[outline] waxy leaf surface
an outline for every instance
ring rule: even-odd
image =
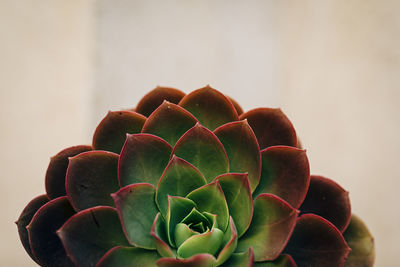
[[[229,168],[229,163],[225,149],[214,133],[199,124],[197,124],[186,132],[175,145],[172,153],[192,164],[199,169],[206,179],[209,182],[218,175],[228,172]]]
[[[346,241],[352,250],[351,250],[349,255],[345,263],[345,267],[371,267],[374,265],[375,255],[375,250],[374,239],[371,234],[367,227],[362,220],[355,215],[352,215],[350,223],[347,228],[343,234]]]
[[[245,234],[239,239],[237,251],[246,251],[249,247],[253,247],[254,253],[255,261],[275,260],[281,253],[289,239],[295,225],[298,212],[285,201],[272,194],[262,194],[254,200],[254,210],[253,219],[249,228]]]
[[[41,207],[36,213],[27,227],[31,249],[34,256],[37,260],[38,264],[45,267],[60,266],[58,267],[74,266],[74,265],[68,256],[56,232],[69,218],[75,214],[73,207],[69,203],[68,198],[64,196],[50,201]]]
[[[243,113],[243,110],[239,103],[234,99],[228,96],[227,97],[233,105],[236,111],[239,116]]]
[[[160,257],[157,252],[143,249],[134,247],[125,247],[119,246],[111,249],[104,255],[96,266],[97,267],[142,267],[157,267],[156,262]]]
[[[147,118],[138,113],[130,111],[110,111],[97,127],[93,137],[93,148],[96,150],[104,150],[112,152],[119,154],[125,141],[127,133],[132,134],[140,133],[144,124]]]
[[[227,262],[226,262],[221,266],[226,267],[253,267],[254,263],[254,254],[252,248],[250,247],[247,251],[238,253],[233,253]]]
[[[280,145],[292,146],[296,147],[297,143],[297,139],[295,131],[293,125],[283,112],[279,109],[271,108],[257,108],[242,114],[240,117],[240,120],[247,119],[249,124],[253,130],[257,138],[260,148],[264,149],[271,146]]]
[[[235,250],[237,246],[238,236],[234,221],[233,220],[231,216],[230,218],[229,225],[227,229],[224,234],[221,250],[218,255],[217,260],[217,266],[221,265],[222,264],[229,259],[229,258]]]
[[[178,247],[177,253],[178,257],[183,258],[188,258],[197,254],[206,253],[213,255],[218,251],[222,243],[224,234],[219,228],[214,228],[209,231],[201,234],[191,236]]]
[[[148,134],[135,134],[133,135],[128,135],[125,143],[120,155],[118,166],[118,177],[120,186],[124,186],[136,183],[141,183],[143,182],[152,184],[156,186],[163,172],[169,161],[172,148],[166,141],[156,136]]]
[[[90,267],[95,266],[105,253],[115,246],[130,246],[122,230],[120,221],[117,212],[114,208],[102,206],[98,206],[96,207],[87,209],[76,214],[65,223],[57,233],[61,240],[69,256],[77,266],[81,266]]]
[[[154,185],[143,183],[132,184],[121,189],[117,193],[112,194],[122,225],[124,232],[129,242],[136,247],[139,247],[147,249],[155,249],[155,246],[153,238],[150,234],[153,222],[158,210],[155,201],[155,189]]]
[[[215,265],[215,259],[212,255],[208,254],[198,254],[188,259],[163,258],[157,261],[157,266],[162,267],[210,267]]]
[[[286,201],[295,208],[299,208],[305,197],[309,186],[310,175],[309,164],[305,150],[301,150],[293,147],[281,146],[274,146],[261,151],[262,159],[262,170],[260,182],[253,194],[253,198],[262,193],[270,193],[278,196]]]
[[[248,177],[252,193],[256,188],[259,182],[261,173],[261,160],[260,149],[253,131],[250,127],[246,120],[243,121],[240,121],[228,123],[217,128],[214,132],[222,143],[225,149],[229,159],[230,172],[244,173],[248,172]]]
[[[229,211],[230,215],[234,220],[237,231],[239,237],[243,235],[250,225],[252,219],[253,211],[253,202],[248,178],[247,174],[233,173],[228,173],[217,177],[216,180],[218,180],[221,187],[225,196]]]
[[[174,254],[171,248],[168,244],[167,229],[167,227],[164,220],[161,215],[161,213],[157,213],[152,226],[151,233],[150,233],[154,239],[155,246],[158,253],[163,257],[172,257],[175,255]]]
[[[328,220],[332,223],[342,232],[346,229],[351,217],[351,211],[349,195],[342,187],[335,182],[327,178],[312,175],[311,177],[309,189],[305,199],[300,208],[301,214],[310,213],[316,214]]]
[[[46,191],[49,198],[52,199],[66,195],[65,181],[66,177],[66,173],[69,162],[69,157],[73,157],[81,153],[86,152],[92,150],[92,146],[83,145],[75,146],[67,148],[59,152],[59,153],[52,157],[48,166],[46,174],[45,183]]]
[[[234,121],[238,120],[238,116],[234,106],[228,98],[221,93],[214,89],[208,86],[197,90],[196,90],[185,96],[179,103],[180,107],[181,106],[190,112],[197,118],[200,123],[209,129],[213,130],[222,125],[228,122]]]
[[[67,194],[75,210],[80,211],[92,207],[101,205],[114,206],[114,202],[110,195],[119,189],[117,172],[118,166],[118,155],[110,152],[102,151],[91,151],[89,152],[82,153],[77,156],[70,158],[70,162],[67,171],[66,184]]]
[[[175,144],[184,133],[195,125],[197,121],[195,117],[191,113],[187,111],[183,108],[175,104],[164,101],[148,118],[144,124],[142,132],[145,133],[153,134],[162,138],[168,142],[172,146],[176,145]]]
[[[291,255],[298,266],[323,266],[332,267],[343,266],[344,263],[350,250],[339,230],[331,223],[318,215],[310,214],[305,214],[299,217],[292,235],[285,249],[284,253]]]
[[[35,214],[38,210],[40,208],[49,201],[49,199],[47,195],[41,195],[37,197],[30,201],[21,213],[17,221],[16,222],[20,239],[26,251],[33,260],[37,262],[36,258],[33,256],[29,241],[28,230],[27,232],[26,226],[28,226],[32,219]]]
[[[272,261],[261,262],[257,262],[253,265],[256,267],[297,267],[297,266],[293,259],[290,255],[284,254],[282,254],[276,259]]]
[[[180,90],[174,88],[164,87],[159,86],[151,91],[142,98],[138,104],[136,108],[136,112],[140,113],[147,117],[158,107],[162,104],[164,100],[168,101],[177,105],[181,99],[186,95]]]
[[[206,180],[198,170],[194,166],[182,159],[175,156],[173,156],[171,160],[167,166],[159,182],[156,193],[156,202],[159,209],[165,219],[167,211],[168,205],[168,195],[173,196],[186,196],[190,192],[195,189],[205,184],[206,184]]]

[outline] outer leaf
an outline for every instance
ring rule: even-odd
[[[147,119],[142,131],[144,133],[148,133],[153,134],[162,138],[167,141],[170,145],[174,145],[184,133],[195,125],[197,121],[195,117],[191,113],[187,111],[183,108],[175,104],[164,101]]]
[[[282,255],[281,255],[276,259],[274,261],[260,262],[255,263],[254,267],[297,267],[297,266],[293,259],[290,255],[284,254]]]
[[[144,182],[156,185],[169,161],[172,148],[167,142],[157,136],[146,134],[135,134],[133,135],[128,135],[119,159],[118,169],[118,173],[120,186],[125,186],[131,184]]]
[[[91,151],[89,152],[82,153],[77,156],[70,158],[70,162],[67,170],[66,183],[67,194],[73,207],[78,211],[100,205],[114,206],[114,202],[110,195],[111,193],[116,192],[119,188],[117,175],[118,155],[110,152],[102,151]]]
[[[258,108],[249,111],[241,115],[240,120],[247,119],[257,138],[261,149],[266,148],[270,146],[281,145],[293,146],[296,147],[297,143],[297,139],[294,127],[293,126],[290,121],[282,111],[281,109],[269,108]]]
[[[174,255],[173,251],[171,249],[167,243],[168,243],[168,239],[166,231],[166,225],[160,213],[157,213],[151,230],[151,235],[153,236],[155,245],[158,253],[163,257],[173,257]]]
[[[217,128],[214,132],[222,143],[228,155],[230,167],[230,172],[246,173],[247,171],[252,193],[255,190],[259,182],[261,173],[261,160],[260,149],[258,145],[256,137],[246,120],[228,123]]]
[[[236,100],[228,96],[227,97],[233,105],[236,111],[239,116],[243,113],[243,109],[242,108]]]
[[[166,87],[162,87],[158,86],[158,87],[154,89],[147,94],[141,99],[136,108],[136,112],[140,113],[148,117],[156,108],[162,104],[164,100],[177,104],[186,94],[177,89]]]
[[[350,250],[339,230],[330,222],[317,215],[311,214],[303,214],[298,220],[292,236],[285,249],[285,252],[291,255],[296,263],[300,266],[322,266],[331,267],[343,266],[345,260]]]
[[[154,185],[143,183],[132,184],[121,189],[117,193],[112,194],[122,225],[124,232],[129,242],[134,246],[149,249],[156,249],[153,238],[150,234],[153,222],[158,210],[155,201],[155,189]]]
[[[210,181],[218,175],[228,172],[229,168],[229,163],[227,155],[223,146],[214,133],[199,124],[197,124],[185,133],[176,144],[172,153],[188,161],[200,170],[208,182]]]
[[[218,255],[217,259],[217,263],[216,265],[218,266],[222,264],[227,260],[229,259],[229,258],[235,250],[237,246],[238,237],[237,232],[234,221],[233,220],[231,216],[230,218],[229,225],[226,232],[225,232],[223,240],[223,245],[221,250]]]
[[[235,121],[239,119],[236,111],[233,105],[229,99],[221,93],[207,85],[206,87],[196,90],[185,96],[179,103],[180,107],[181,106],[193,114],[199,121],[203,125],[212,130],[216,129],[219,126],[231,121]]]
[[[110,111],[97,127],[93,137],[93,148],[96,150],[104,150],[113,152],[119,154],[125,141],[127,133],[131,134],[140,133],[144,124],[147,118],[138,113],[131,111]]]
[[[239,237],[243,235],[246,231],[250,225],[252,219],[253,211],[253,202],[248,178],[246,174],[232,173],[228,173],[217,177],[216,180],[218,180],[221,187],[224,193],[229,210],[230,215],[234,220],[237,231]]]
[[[31,200],[27,205],[21,213],[17,221],[16,222],[20,239],[26,251],[33,260],[38,263],[32,252],[29,242],[28,232],[26,228],[26,227],[31,221],[34,215],[37,211],[40,208],[49,201],[49,199],[47,195],[41,195]]]
[[[285,200],[292,206],[295,208],[299,208],[305,197],[308,189],[310,177],[309,163],[307,158],[306,151],[291,147],[283,146],[274,146],[261,151],[262,157],[262,170],[260,182],[253,194],[253,198],[262,193],[270,193],[276,195]]]
[[[372,267],[374,263],[375,257],[375,252],[374,239],[366,226],[359,217],[353,214],[350,223],[347,228],[343,234],[344,237],[351,249],[352,249],[345,263],[345,267]]]
[[[223,231],[225,231],[228,225],[229,221],[229,211],[227,203],[223,192],[218,180],[203,186],[189,193],[187,197],[195,202],[199,211],[206,212],[217,215],[217,219],[218,227]]]
[[[254,265],[254,255],[253,250],[251,247],[245,252],[237,253],[233,253],[229,260],[222,265],[224,267],[253,267]]]
[[[88,267],[95,266],[105,253],[115,246],[129,246],[121,227],[117,212],[114,208],[102,206],[87,209],[76,214],[69,219],[57,232],[69,256],[77,266],[83,266]]]
[[[63,150],[51,158],[50,162],[47,169],[45,181],[46,191],[50,199],[53,199],[62,196],[66,196],[65,181],[66,173],[69,162],[68,158],[72,157],[84,152],[92,150],[91,146],[81,145],[67,148]]]
[[[249,247],[253,247],[254,253],[255,261],[275,260],[281,253],[289,239],[295,225],[298,211],[293,208],[285,201],[272,194],[262,194],[254,200],[254,210],[253,219],[249,228],[245,234],[239,239],[237,251],[246,251]]]
[[[168,205],[168,195],[175,196],[186,196],[190,192],[195,189],[205,184],[206,184],[206,180],[198,170],[192,165],[184,160],[179,158],[174,155],[169,163],[166,168],[160,179],[157,189],[156,194],[156,202],[159,209],[165,219],[167,211]]]
[[[144,267],[142,266],[151,267],[157,267],[156,262],[160,257],[155,251],[151,251],[139,248],[131,247],[127,247],[117,246],[108,251],[101,259],[95,267],[121,267],[125,266],[134,267]]]
[[[208,254],[198,254],[188,259],[181,259],[167,258],[163,258],[157,261],[157,265],[160,267],[207,267],[214,266],[215,264],[215,259],[212,255]]]
[[[351,211],[349,193],[342,188],[342,187],[332,180],[319,176],[312,175],[308,192],[304,201],[300,208],[301,214],[310,213],[317,214],[333,223],[342,233],[345,230],[350,221],[351,215]]]
[[[56,233],[56,232],[75,212],[68,200],[67,197],[61,197],[50,201],[41,207],[35,214],[30,223],[27,227],[31,249],[34,256],[37,260],[38,264],[42,266],[58,266],[62,267],[67,266],[74,266],[72,262],[67,255],[61,242]]]

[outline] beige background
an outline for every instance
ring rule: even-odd
[[[0,0],[0,145],[3,149],[0,162],[0,195],[3,214],[0,221],[2,254],[0,266],[35,266],[24,251],[19,242],[14,222],[27,202],[35,196],[44,192],[44,174],[50,157],[63,148],[76,144],[89,143],[95,126],[107,110],[134,106],[143,94],[158,84],[174,86],[188,92],[209,83],[240,101],[245,109],[261,106],[281,106],[293,122],[308,152],[312,172],[335,179],[350,192],[353,210],[365,220],[376,239],[377,247],[376,266],[397,266],[397,253],[400,248],[400,217],[397,202],[400,173],[397,163],[400,146],[399,136],[400,64],[400,1],[237,1],[132,1]]]

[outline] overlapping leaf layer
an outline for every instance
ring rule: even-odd
[[[298,148],[298,138],[292,124],[280,109],[260,108],[245,112],[233,99],[210,87],[206,86],[187,95],[175,88],[158,87],[146,95],[135,109],[109,112],[96,129],[91,146],[78,146],[67,148],[51,158],[46,177],[46,194],[33,199],[22,212],[17,224],[22,244],[32,259],[42,266],[98,266],[102,267],[145,266],[171,267],[176,266],[208,267],[221,266],[361,266],[372,266],[374,258],[373,238],[361,220],[351,214],[348,192],[328,178],[311,175],[306,151]]]

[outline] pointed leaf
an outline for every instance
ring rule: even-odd
[[[223,240],[224,234],[221,230],[217,228],[213,228],[211,231],[196,235],[190,237],[180,245],[177,251],[178,257],[183,258],[188,258],[198,254],[207,253],[213,255],[218,251],[221,245]]]
[[[129,242],[134,246],[147,249],[155,249],[155,246],[153,238],[150,234],[154,219],[158,211],[155,201],[155,188],[153,185],[144,183],[138,183],[124,187],[114,194],[112,194],[122,225],[124,232]]]
[[[28,232],[26,228],[26,227],[31,221],[34,215],[39,209],[40,208],[49,201],[49,199],[47,195],[41,195],[37,197],[30,201],[21,213],[17,221],[16,222],[20,239],[22,244],[24,247],[26,251],[33,260],[38,263],[36,259],[32,253],[32,250],[29,243],[29,239]]]
[[[231,216],[230,218],[229,225],[226,232],[225,231],[224,236],[222,244],[222,248],[218,255],[217,260],[217,266],[223,264],[226,260],[230,259],[229,258],[235,250],[237,246],[238,236],[234,221],[233,220]]]
[[[280,145],[292,146],[296,147],[297,143],[297,139],[295,129],[290,121],[282,111],[281,109],[269,108],[258,108],[249,111],[241,115],[240,120],[247,119],[249,124],[253,130],[258,140],[259,145],[261,149],[264,149],[271,146]]]
[[[96,150],[104,150],[112,152],[119,154],[125,141],[127,133],[132,134],[140,133],[145,122],[147,118],[138,113],[130,111],[110,111],[97,127],[93,137],[93,148]]]
[[[215,259],[212,255],[208,254],[198,254],[188,259],[163,258],[157,261],[157,266],[162,267],[207,267],[214,266],[215,264]]]
[[[253,267],[254,261],[254,254],[252,249],[251,247],[245,252],[237,253],[233,253],[227,262],[226,262],[221,266],[226,267]]]
[[[183,108],[175,104],[165,101],[148,117],[145,124],[144,124],[142,132],[145,133],[153,134],[162,138],[168,142],[171,146],[175,145],[175,144],[184,133],[195,125],[197,121],[195,117],[191,113],[187,111]]]
[[[69,258],[56,232],[75,212],[69,202],[67,197],[61,197],[50,201],[41,207],[35,214],[30,223],[27,227],[31,249],[34,256],[37,260],[38,264],[45,267],[60,266],[74,266],[73,262]]]
[[[167,231],[166,232],[169,243],[172,247],[176,247],[174,236],[174,232],[177,224],[181,222],[190,212],[197,205],[191,200],[186,198],[174,196],[168,196],[168,210],[166,218],[166,227]]]
[[[111,193],[116,192],[119,188],[117,175],[118,155],[110,152],[102,151],[92,151],[82,153],[77,156],[70,158],[70,162],[67,170],[66,183],[67,194],[73,207],[78,211],[100,205],[114,206],[114,202],[110,195]]]
[[[349,193],[343,189],[340,185],[330,179],[319,176],[312,175],[310,181],[310,185],[305,199],[300,208],[302,214],[311,213],[316,214],[328,220],[332,223],[342,232],[346,229],[351,217],[351,211]]]
[[[71,217],[60,229],[57,233],[61,240],[69,256],[77,266],[83,266],[88,267],[95,266],[105,253],[115,246],[129,246],[121,227],[117,212],[114,208],[102,206],[97,206],[99,207],[90,208],[80,212]]]
[[[272,194],[262,194],[254,200],[254,210],[253,219],[249,228],[245,234],[239,239],[237,251],[246,251],[249,247],[253,247],[255,261],[275,260],[280,254],[288,241],[296,222],[298,211],[293,208],[285,201]]]
[[[242,121],[232,122],[221,126],[214,131],[216,135],[222,143],[228,155],[230,168],[230,172],[246,173],[247,171],[252,193],[259,183],[261,172],[261,160],[260,149],[253,131],[246,120]]]
[[[193,114],[199,121],[203,125],[211,130],[215,129],[219,126],[229,122],[238,120],[238,116],[236,111],[233,105],[229,99],[221,93],[207,85],[206,87],[196,90],[185,96],[179,103],[180,107],[181,106]]]
[[[233,105],[236,111],[239,116],[243,113],[243,109],[242,108],[236,100],[228,96],[227,97]]]
[[[299,217],[292,235],[285,249],[285,253],[290,254],[296,263],[300,266],[343,266],[345,260],[350,250],[339,230],[330,222],[317,215],[311,214],[305,214]]]
[[[81,145],[67,148],[59,152],[59,153],[52,157],[48,166],[46,174],[45,183],[46,191],[49,198],[52,199],[62,196],[66,195],[65,181],[66,173],[69,162],[68,158],[75,156],[83,152],[86,152],[92,150],[91,146]]]
[[[185,133],[176,144],[172,153],[188,161],[200,170],[208,182],[217,176],[224,173],[228,172],[229,168],[229,164],[227,155],[223,146],[214,133],[199,124],[197,124]]]
[[[96,266],[97,267],[121,267],[125,266],[134,267],[142,267],[144,266],[149,267],[157,267],[156,262],[160,257],[156,252],[134,247],[127,247],[117,246],[108,251],[100,260]]]
[[[258,262],[253,265],[256,267],[297,267],[297,266],[293,259],[290,255],[284,254],[283,254],[273,261],[259,262]]]
[[[375,257],[375,250],[374,239],[367,227],[360,218],[353,214],[350,223],[347,228],[343,234],[344,237],[351,249],[350,253],[345,263],[345,267],[371,267],[374,265]]]
[[[155,245],[158,253],[163,257],[174,257],[174,254],[172,250],[169,246],[168,243],[168,239],[166,231],[167,228],[165,222],[160,213],[157,213],[156,217],[155,217],[151,231],[151,235],[153,236]]]
[[[192,165],[184,160],[179,158],[174,155],[169,163],[166,168],[160,179],[157,189],[156,194],[156,202],[159,209],[165,219],[167,211],[168,205],[168,200],[167,195],[174,196],[186,196],[190,192],[195,189],[205,184],[206,184],[206,180],[198,170]]]
[[[262,157],[262,170],[260,182],[253,194],[253,198],[262,193],[270,193],[276,195],[285,200],[292,206],[295,208],[299,208],[305,197],[309,186],[310,174],[309,165],[305,149],[304,151],[293,147],[281,146],[274,146],[261,151]]]
[[[128,135],[125,143],[120,155],[118,167],[118,173],[120,186],[124,186],[136,183],[140,183],[144,182],[152,184],[156,186],[163,172],[169,161],[172,148],[167,142],[157,136],[146,134],[135,134],[133,135]]]
[[[252,219],[253,211],[253,202],[248,178],[247,174],[231,173],[227,173],[217,177],[216,180],[218,180],[221,187],[224,193],[229,210],[229,212],[233,219],[236,227],[238,236],[241,237],[246,231],[250,225]]]
[[[159,106],[166,100],[172,103],[177,104],[186,94],[177,89],[166,87],[159,87],[159,86],[154,89],[147,94],[141,99],[136,108],[136,112],[140,113],[147,117]]]
[[[195,202],[199,211],[206,212],[217,215],[218,228],[224,231],[227,227],[229,222],[229,211],[227,203],[223,192],[219,184],[218,180],[203,186],[189,193],[187,197]]]

